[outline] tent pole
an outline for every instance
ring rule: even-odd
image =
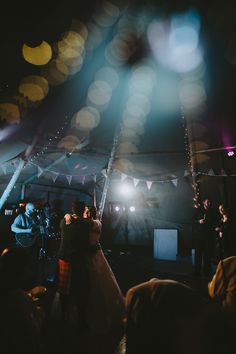
[[[12,176],[10,181],[9,182],[0,199],[0,210],[1,210],[3,206],[11,192],[22,170],[27,163],[32,150],[33,149],[35,145],[37,140],[37,136],[35,136],[30,146],[28,146],[23,157],[20,158],[20,162]]]
[[[22,201],[25,197],[25,193],[26,185],[24,184],[22,184],[21,191],[21,199]]]
[[[103,188],[103,190],[98,211],[99,217],[101,221],[102,217],[104,209],[106,199],[108,190],[109,188],[112,170],[112,166],[114,161],[117,146],[120,133],[120,127],[119,125],[116,129],[113,141],[112,149],[110,155],[106,172],[106,179]]]
[[[193,202],[193,206],[197,208],[200,204],[200,189],[197,171],[197,161],[194,155],[195,155],[199,152],[193,150],[192,144],[190,143],[195,140],[194,138],[193,129],[188,118],[186,118],[182,110],[183,125],[185,129],[185,142],[188,158],[188,160],[189,168],[192,180],[192,186],[194,195]]]

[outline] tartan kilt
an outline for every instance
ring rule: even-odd
[[[64,295],[68,295],[70,294],[71,284],[71,264],[61,259],[58,259],[58,292]]]

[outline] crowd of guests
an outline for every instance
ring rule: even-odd
[[[212,273],[212,268],[221,260],[231,256],[236,256],[236,248],[235,223],[233,213],[225,204],[219,204],[218,210],[213,207],[210,198],[205,198],[199,208],[197,208],[194,217],[194,222],[193,224],[194,228],[193,232],[194,238],[193,247],[195,251],[194,260],[194,271],[195,275],[203,275],[206,277],[210,277]]]
[[[210,201],[205,200],[195,219],[197,224],[204,227],[202,236],[197,239],[195,269],[201,271],[202,263],[204,274],[210,276],[207,286],[207,296],[186,284],[178,281],[154,278],[134,286],[123,294],[99,243],[102,228],[102,224],[98,217],[96,207],[86,207],[82,201],[73,203],[72,212],[64,215],[60,222],[61,240],[57,256],[58,268],[54,297],[51,308],[47,308],[44,300],[47,296],[47,288],[39,284],[31,289],[33,272],[31,255],[32,245],[28,248],[16,244],[4,250],[0,257],[0,322],[1,352],[6,354],[11,352],[38,353],[60,353],[65,352],[87,354],[149,354],[153,353],[188,354],[234,353],[234,333],[236,316],[236,255],[232,255],[233,239],[226,224],[231,221],[226,207],[222,205],[219,209],[222,216],[221,221],[216,222],[217,218],[210,209]],[[34,204],[30,203],[25,208],[26,223],[23,216],[13,222],[13,228],[26,229],[34,229],[37,221],[30,220]],[[210,271],[214,250],[218,250],[216,272],[211,276]],[[56,323],[51,320],[55,316],[59,333],[50,332],[49,326]],[[47,338],[48,333],[53,333],[50,343],[60,343],[49,348]],[[215,235],[213,231],[219,235],[219,251],[215,244]],[[231,243],[230,249],[227,242]]]

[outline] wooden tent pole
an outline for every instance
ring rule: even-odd
[[[98,211],[99,216],[100,220],[102,219],[104,208],[108,190],[109,188],[112,170],[112,167],[114,160],[118,143],[120,132],[120,126],[118,126],[115,132],[112,148],[110,155],[106,172],[106,179],[103,188],[103,190]]]

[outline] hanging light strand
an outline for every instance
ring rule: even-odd
[[[53,137],[50,137],[44,146],[41,150],[42,151],[37,151],[34,155],[33,154],[29,160],[29,162],[34,162],[39,158],[45,154],[49,149],[50,147],[54,145],[56,141],[60,138],[69,122],[68,120],[68,116],[66,114],[65,118],[64,123],[56,132]]]
[[[199,176],[197,172],[196,174],[193,158],[193,153],[190,144],[190,134],[189,129],[186,118],[185,117],[183,113],[182,116],[182,122],[184,130],[184,142],[187,159],[188,167],[189,170],[192,178],[192,186],[194,195],[193,196],[193,206],[196,208],[200,206],[200,195],[199,180]]]

